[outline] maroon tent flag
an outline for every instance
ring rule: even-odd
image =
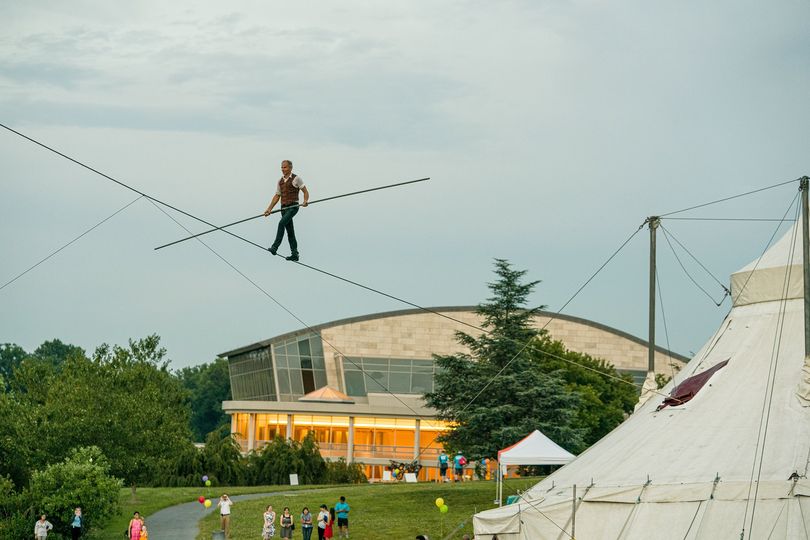
[[[679,406],[691,400],[709,380],[713,375],[727,364],[730,358],[717,364],[711,368],[701,373],[688,378],[675,387],[668,397],[658,406],[656,410],[660,410],[668,406]]]

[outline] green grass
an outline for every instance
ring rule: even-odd
[[[472,534],[471,516],[476,512],[492,508],[496,485],[490,481],[477,481],[460,484],[421,483],[417,484],[380,484],[331,487],[314,490],[318,486],[299,486],[306,490],[299,494],[281,493],[264,498],[234,503],[231,515],[231,540],[253,540],[260,538],[263,520],[262,514],[269,503],[279,516],[284,506],[289,506],[296,522],[304,505],[316,516],[321,503],[333,507],[342,494],[350,505],[350,536],[355,539],[375,539],[379,538],[412,539],[418,534],[426,534],[432,539],[441,539],[455,531],[453,538],[460,538],[465,532]],[[213,531],[219,530],[219,515],[213,512],[201,521],[198,540],[210,540]],[[537,483],[537,478],[508,479],[504,488],[504,495],[527,489]],[[442,515],[434,502],[439,497],[443,498],[450,511]],[[289,492],[289,486],[274,486],[274,491]],[[294,533],[294,538],[301,538],[300,523]]]
[[[263,493],[296,489],[310,488],[312,486],[298,486],[294,488],[287,486],[251,486],[247,487],[210,488],[200,487],[166,488],[138,488],[134,499],[129,488],[122,488],[119,498],[120,510],[119,514],[111,519],[103,528],[91,531],[89,538],[107,540],[121,537],[135,511],[146,517],[164,508],[196,500],[201,495],[205,495],[215,501],[224,488],[230,495],[237,495],[253,493]]]

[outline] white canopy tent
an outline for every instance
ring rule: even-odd
[[[629,540],[653,538],[671,540],[810,538],[810,481],[807,477],[810,454],[810,365],[805,359],[804,348],[801,225],[801,220],[763,256],[731,276],[732,308],[712,338],[661,393],[682,396],[682,401],[665,406],[663,396],[655,395],[613,431],[574,460],[529,490],[518,503],[474,515],[475,538],[489,538],[496,533],[501,540],[588,538]]]
[[[534,431],[516,443],[498,452],[498,462],[499,466],[498,477],[498,504],[501,505],[503,497],[503,480],[507,467],[511,465],[563,465],[573,460],[575,456],[558,445],[538,430]]]

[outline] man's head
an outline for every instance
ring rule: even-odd
[[[283,160],[281,163],[281,169],[282,173],[284,176],[288,176],[292,171],[293,165],[291,161],[289,160]]]
[[[345,496],[340,496],[339,500],[341,501],[339,502],[345,503]]]

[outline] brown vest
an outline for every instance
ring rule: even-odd
[[[278,185],[282,205],[289,205],[298,203],[299,188],[298,188],[293,185],[293,181],[296,177],[296,174],[291,174],[289,181],[285,182],[283,177],[279,180]]]

